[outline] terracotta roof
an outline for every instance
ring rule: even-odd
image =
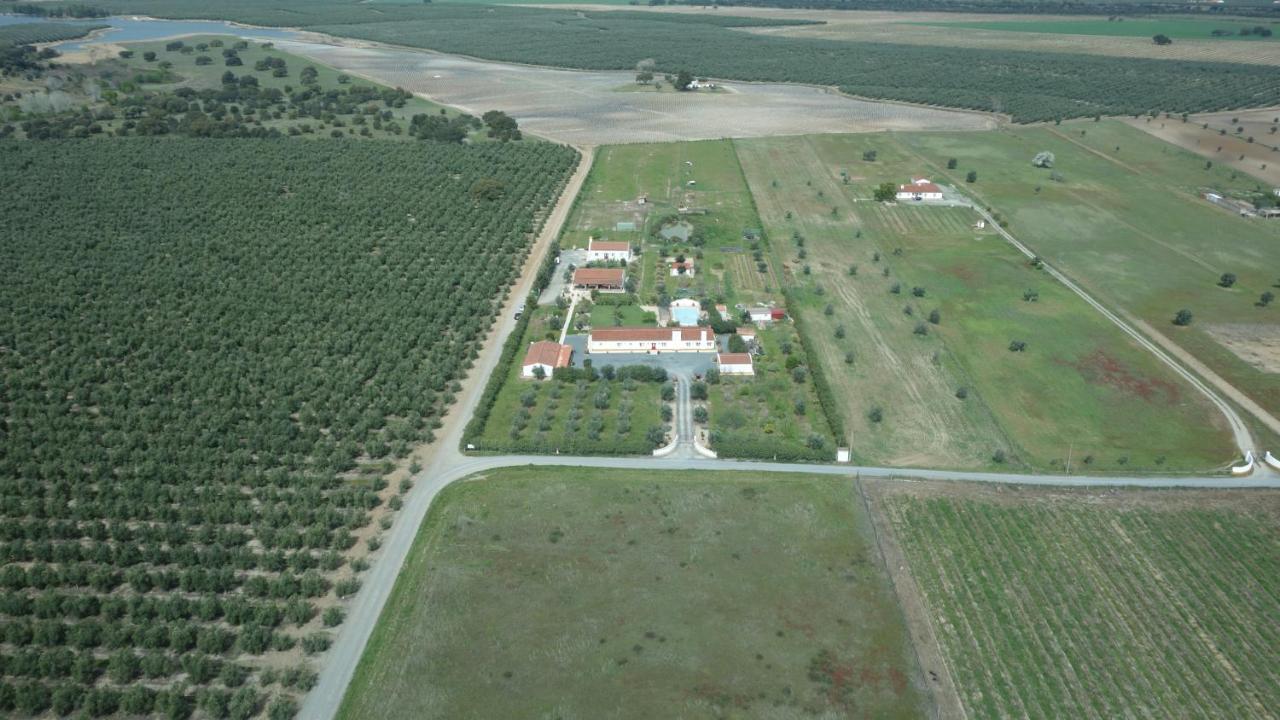
[[[714,340],[714,332],[710,327],[702,326],[693,327],[665,328],[633,327],[621,327],[603,328],[592,331],[590,336],[592,341],[613,342],[637,341],[642,342],[661,342],[670,341],[673,336],[673,332],[678,334],[679,339],[683,341],[696,341],[701,339],[701,332],[706,331],[707,340]]]
[[[631,246],[628,242],[614,241],[599,241],[591,240],[589,243],[589,251],[629,251]]]
[[[748,365],[752,364],[752,359],[750,354],[746,353],[721,353],[717,355],[717,363],[722,365],[726,364],[733,365]]]
[[[522,366],[526,367],[537,364],[547,365],[555,368],[568,367],[573,348],[568,345],[562,345],[555,342],[545,340],[531,343]]]
[[[916,183],[901,185],[897,188],[899,193],[940,193],[941,189],[935,184],[927,182],[923,183]]]
[[[608,285],[621,287],[624,283],[625,270],[621,269],[607,268],[580,268],[574,271],[573,281],[574,285]]]

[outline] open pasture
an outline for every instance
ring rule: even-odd
[[[1280,702],[1280,676],[1275,648],[1280,641],[1280,559],[1280,496],[1273,491],[1242,493],[1125,491],[1104,493],[997,488],[918,483],[876,482],[869,486],[890,563],[900,550],[911,575],[897,583],[922,601],[968,717],[1179,718],[1271,718]]]
[[[1280,305],[1261,305],[1261,297],[1280,281],[1280,221],[1240,217],[1197,196],[1205,188],[1230,196],[1270,190],[1256,180],[1177,148],[1119,122],[1081,122],[1054,128],[1033,128],[993,133],[971,138],[944,134],[902,135],[902,142],[926,165],[963,186],[1008,219],[1012,233],[1099,298],[1148,324],[1148,333],[1158,333],[1182,347],[1269,412],[1280,412],[1280,376],[1262,371],[1218,343],[1209,330],[1220,324],[1280,325]],[[1056,154],[1053,171],[1031,167],[1031,157],[1046,149]],[[1191,326],[1177,327],[1171,321],[1181,308],[1193,313]],[[969,170],[978,172],[978,182],[970,186],[962,181]],[[957,170],[944,170],[949,157],[958,158]],[[1229,288],[1222,285],[1223,274],[1235,276]],[[1060,173],[1062,182],[1051,180],[1050,172]]]
[[[847,135],[736,141],[766,226],[796,277],[808,342],[820,349],[850,430],[852,449],[868,461],[970,467],[1015,462],[1041,469],[1063,469],[1072,458],[1075,471],[1206,469],[1222,466],[1234,455],[1222,419],[1207,402],[1070,292],[1047,277],[990,230],[972,227],[979,215],[967,208],[875,203],[869,195],[879,182],[902,182],[925,169],[919,157],[895,138]],[[875,150],[878,159],[866,162],[863,153]],[[1010,351],[1013,342],[1025,343],[1024,351]]]
[[[452,485],[433,503],[340,709],[339,718],[563,717],[570,718],[854,717],[917,718],[928,713],[902,619],[855,492],[847,480],[746,472],[649,472],[550,467],[500,470]]]

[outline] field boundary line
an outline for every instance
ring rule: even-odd
[[[912,654],[926,688],[932,688],[925,676],[928,672],[919,651],[921,644],[931,647],[946,677],[941,687],[928,693],[934,698],[933,709],[937,718],[944,720],[955,718],[967,720],[968,716],[959,695],[954,673],[942,648],[920,588],[906,558],[905,553],[896,541],[896,537],[892,539],[893,560],[903,568],[901,575],[903,584],[908,586],[905,592],[899,590],[899,576],[895,574],[890,566],[890,558],[881,536],[878,519],[867,496],[861,475],[855,475],[852,484],[867,514],[867,518],[881,565],[893,587],[899,603],[904,612],[904,621],[908,632]],[[911,617],[906,611],[909,604],[920,617],[920,630],[928,636],[916,638]],[[891,523],[886,514],[884,519],[886,533],[892,533]]]

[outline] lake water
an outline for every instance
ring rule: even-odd
[[[225,21],[179,20],[153,20],[119,16],[106,18],[65,19],[43,18],[22,15],[0,14],[0,26],[37,22],[56,22],[72,24],[108,25],[112,28],[89,42],[135,42],[157,40],[181,35],[202,34],[232,35],[241,38],[259,40],[295,40],[300,34],[291,30],[239,26]],[[75,52],[87,43],[84,39],[60,42],[53,47],[62,52]]]

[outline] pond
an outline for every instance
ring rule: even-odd
[[[85,44],[96,43],[142,42],[192,34],[222,34],[257,40],[294,40],[300,37],[299,33],[292,30],[250,27],[223,21],[179,20],[161,20],[127,17],[89,18],[42,18],[24,15],[0,14],[0,26],[37,22],[49,22],[75,24],[110,25],[110,29],[89,40],[83,39],[71,40],[53,45],[59,52],[68,53],[80,50]]]

